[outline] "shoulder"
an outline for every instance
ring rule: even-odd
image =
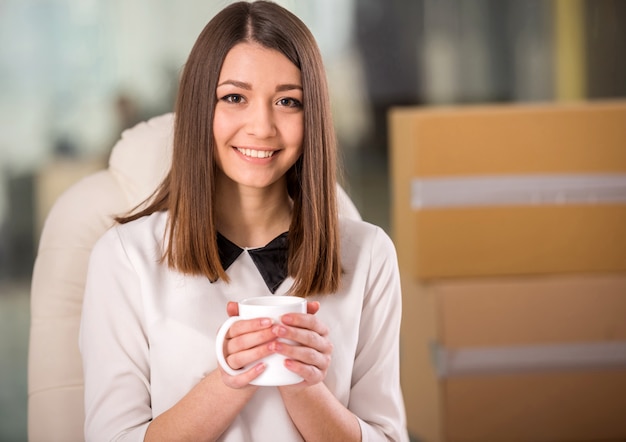
[[[391,257],[395,259],[395,247],[392,240],[388,234],[380,227],[362,220],[357,220],[340,216],[340,232],[342,253],[347,259],[354,258],[354,254],[368,254],[375,257],[384,258]]]
[[[396,250],[391,238],[382,228],[364,221],[360,221],[341,219],[340,223],[342,279],[344,286],[368,297],[374,293],[381,297],[383,293],[391,291],[395,293],[399,283],[399,271]]]
[[[114,249],[120,249],[126,254],[131,251],[138,251],[144,249],[151,249],[149,250],[161,249],[167,223],[167,212],[156,212],[152,214],[124,224],[117,224],[106,231],[100,239],[96,242],[92,254],[105,253]]]
[[[160,211],[161,212],[156,212],[127,223],[117,225],[117,229],[120,234],[126,236],[153,236],[156,234],[160,236],[163,234],[168,218],[168,212]]]

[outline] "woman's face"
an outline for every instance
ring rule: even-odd
[[[284,185],[284,175],[302,154],[303,129],[302,84],[300,70],[281,53],[254,43],[241,43],[231,48],[224,61],[216,89],[217,99],[213,127],[216,146],[216,161],[219,168],[227,178],[241,186],[255,188],[266,188],[277,183]]]

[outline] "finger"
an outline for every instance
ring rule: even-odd
[[[226,354],[233,353],[252,348],[263,344],[275,339],[275,334],[271,328],[272,324],[271,320],[265,320],[254,319],[248,320],[235,321],[227,332],[224,341],[224,347]]]
[[[329,332],[328,327],[320,320],[315,316],[311,314],[306,314],[290,313],[282,316],[280,321],[285,325],[298,328],[307,329],[314,331],[319,334],[323,336],[327,336]]]
[[[228,365],[234,369],[238,369],[262,358],[272,353],[268,346],[270,342],[277,338],[270,327],[272,322],[255,320],[246,320],[236,321],[227,332],[223,344],[223,353]]]
[[[256,364],[251,368],[240,374],[233,376],[227,373],[220,367],[218,367],[221,374],[221,378],[223,383],[229,387],[237,389],[248,387],[255,388],[259,388],[249,384],[255,379],[262,374],[266,367],[265,363],[259,362],[261,363]]]
[[[317,301],[310,301],[308,302],[307,303],[307,313],[311,314],[315,314],[319,311],[320,307],[320,303]]]
[[[332,346],[330,347],[328,352],[321,352],[313,348],[309,347],[295,345],[291,345],[287,343],[277,341],[269,345],[276,350],[275,351],[290,360],[296,361],[302,364],[314,366],[324,373],[327,370],[331,362]]]
[[[251,333],[269,328],[273,323],[272,318],[256,318],[248,320],[239,320],[233,323],[227,332],[225,336],[228,339],[232,339],[242,335]]]
[[[237,316],[238,314],[238,303],[230,301],[230,302],[227,303],[227,308],[226,308],[228,316]]]
[[[228,365],[232,368],[236,370],[246,367],[276,352],[275,351],[271,341],[266,343],[240,351],[229,353],[225,358]]]
[[[324,380],[325,375],[325,371],[320,369],[313,365],[303,363],[293,359],[286,359],[284,362],[285,367],[289,370],[293,372],[303,378],[305,384],[311,385],[315,384]]]
[[[271,330],[276,337],[293,341],[302,346],[311,348],[322,353],[332,353],[332,344],[328,338],[312,330],[281,325],[275,325]]]

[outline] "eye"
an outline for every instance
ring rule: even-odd
[[[300,108],[302,107],[302,103],[298,100],[293,98],[283,98],[279,100],[278,100],[277,104],[281,106],[289,107],[290,108]]]
[[[227,102],[227,103],[238,104],[242,103],[244,101],[244,97],[238,94],[229,94],[221,98],[221,100]]]

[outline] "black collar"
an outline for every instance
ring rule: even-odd
[[[276,291],[288,275],[288,233],[285,232],[274,239],[264,247],[247,250],[254,263],[272,294]],[[244,250],[230,241],[218,232],[217,235],[217,242],[219,255],[222,266],[226,271]]]

